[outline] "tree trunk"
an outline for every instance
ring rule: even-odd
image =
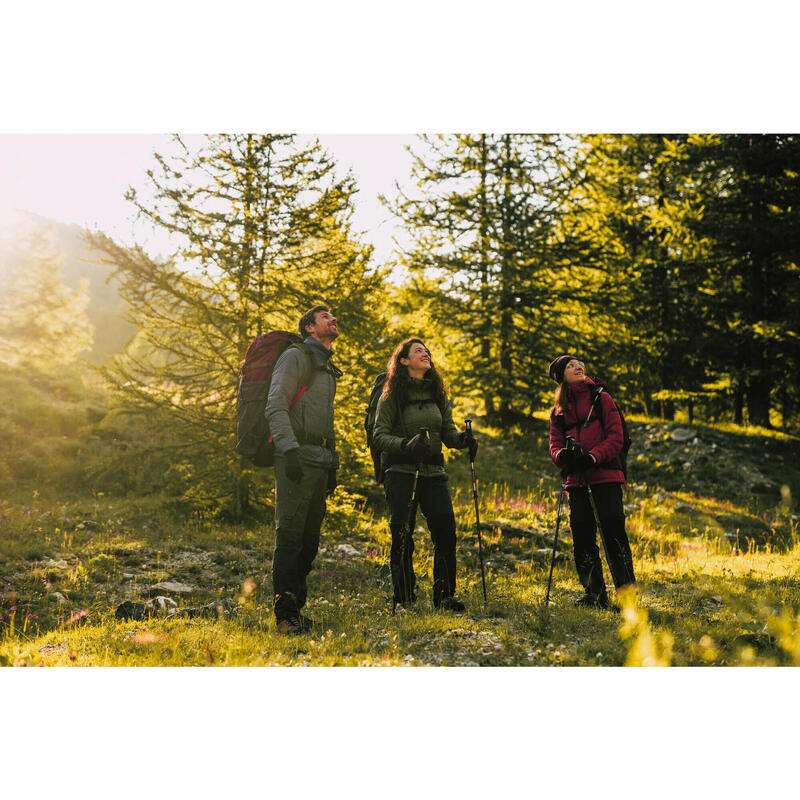
[[[790,410],[790,402],[785,383],[782,383],[780,387],[781,424],[781,428],[783,432],[787,431],[788,422],[791,411]]]
[[[763,379],[756,378],[748,382],[747,393],[747,404],[749,420],[750,424],[770,428],[770,395],[769,386],[764,383]]]
[[[510,142],[510,138],[507,134],[504,139],[506,157],[503,166],[505,185],[502,207],[502,218],[501,267],[502,273],[500,306],[501,304],[500,335],[500,364],[503,375],[503,384],[500,388],[500,402],[499,413],[501,422],[507,423],[511,417],[511,390],[513,379],[513,365],[511,351],[511,339],[513,334],[512,301],[514,257],[512,252],[511,221],[511,207]]]
[[[734,423],[738,425],[743,425],[744,391],[738,384],[734,391]]]

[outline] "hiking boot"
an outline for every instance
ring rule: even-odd
[[[579,597],[575,602],[576,607],[589,607],[601,609],[609,609],[607,594],[605,593],[595,596],[587,593]]]
[[[443,610],[454,612],[461,612],[465,611],[465,604],[457,598],[450,596],[441,598],[438,602],[434,600],[434,606]]]
[[[304,630],[298,617],[293,617],[289,618],[285,618],[277,621],[276,628],[277,632],[284,635],[295,635],[304,633]]]
[[[404,611],[411,611],[414,609],[414,605],[416,598],[412,597],[411,599],[407,600],[401,600],[394,598],[392,601],[392,614],[394,614],[398,608]]]
[[[314,620],[307,617],[299,613],[298,618],[298,622],[303,632],[310,632],[315,628],[316,624]]]

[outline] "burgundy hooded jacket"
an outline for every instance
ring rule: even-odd
[[[562,394],[562,406],[566,403],[568,407],[563,419],[563,428],[553,411],[550,418],[550,451],[554,464],[560,451],[566,447],[566,436],[573,436],[576,445],[580,445],[583,451],[595,457],[597,465],[587,470],[589,484],[626,483],[622,470],[606,464],[621,453],[623,445],[623,430],[619,412],[613,400],[607,392],[602,391],[593,410],[591,402],[591,391],[594,383],[588,376],[582,383],[574,384],[565,389],[566,398]],[[570,473],[565,484],[567,489],[587,485],[579,473]],[[590,421],[584,426],[586,418]]]

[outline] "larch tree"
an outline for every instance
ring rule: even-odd
[[[480,399],[487,417],[506,422],[526,415],[540,404],[548,357],[553,349],[553,321],[569,287],[564,278],[570,263],[557,231],[565,175],[562,163],[564,143],[554,136],[518,134],[422,136],[420,152],[414,154],[412,177],[416,189],[402,192],[387,204],[407,225],[413,244],[400,258],[411,276],[410,289],[420,305],[425,304],[435,325],[457,331],[458,358],[451,357],[453,374],[462,392]]]
[[[295,330],[300,315],[316,302],[328,303],[341,320],[342,337],[335,343],[336,361],[345,372],[337,397],[339,407],[351,396],[363,394],[364,371],[357,348],[378,326],[382,274],[370,265],[371,248],[361,243],[351,230],[352,199],[356,188],[352,175],[338,176],[333,161],[316,141],[300,141],[292,135],[209,135],[200,147],[190,148],[176,135],[177,151],[170,155],[155,154],[156,166],[148,172],[151,196],[130,189],[128,197],[145,219],[174,236],[176,251],[160,262],[149,258],[140,247],[127,248],[100,234],[91,240],[113,263],[138,331],[125,353],[106,373],[121,395],[120,412],[142,415],[161,432],[146,446],[170,448],[172,469],[188,502],[239,516],[264,499],[253,468],[235,454],[235,399],[239,367],[251,338],[269,329]]]

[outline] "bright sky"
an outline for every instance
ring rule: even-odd
[[[24,209],[61,222],[74,223],[92,229],[97,228],[130,244],[135,240],[153,255],[169,251],[169,237],[133,220],[133,207],[123,197],[130,184],[142,191],[147,189],[145,171],[153,165],[152,151],[164,152],[170,148],[169,136],[163,135],[2,134],[0,138],[0,214],[12,208]],[[333,156],[342,170],[353,169],[359,191],[355,198],[354,228],[364,232],[364,240],[375,245],[375,260],[382,262],[390,259],[395,235],[402,240],[403,232],[389,213],[377,200],[378,193],[394,196],[394,182],[407,180],[411,161],[404,147],[417,141],[413,135],[374,134],[352,135],[319,135],[320,142]],[[187,145],[202,137],[186,136]]]

